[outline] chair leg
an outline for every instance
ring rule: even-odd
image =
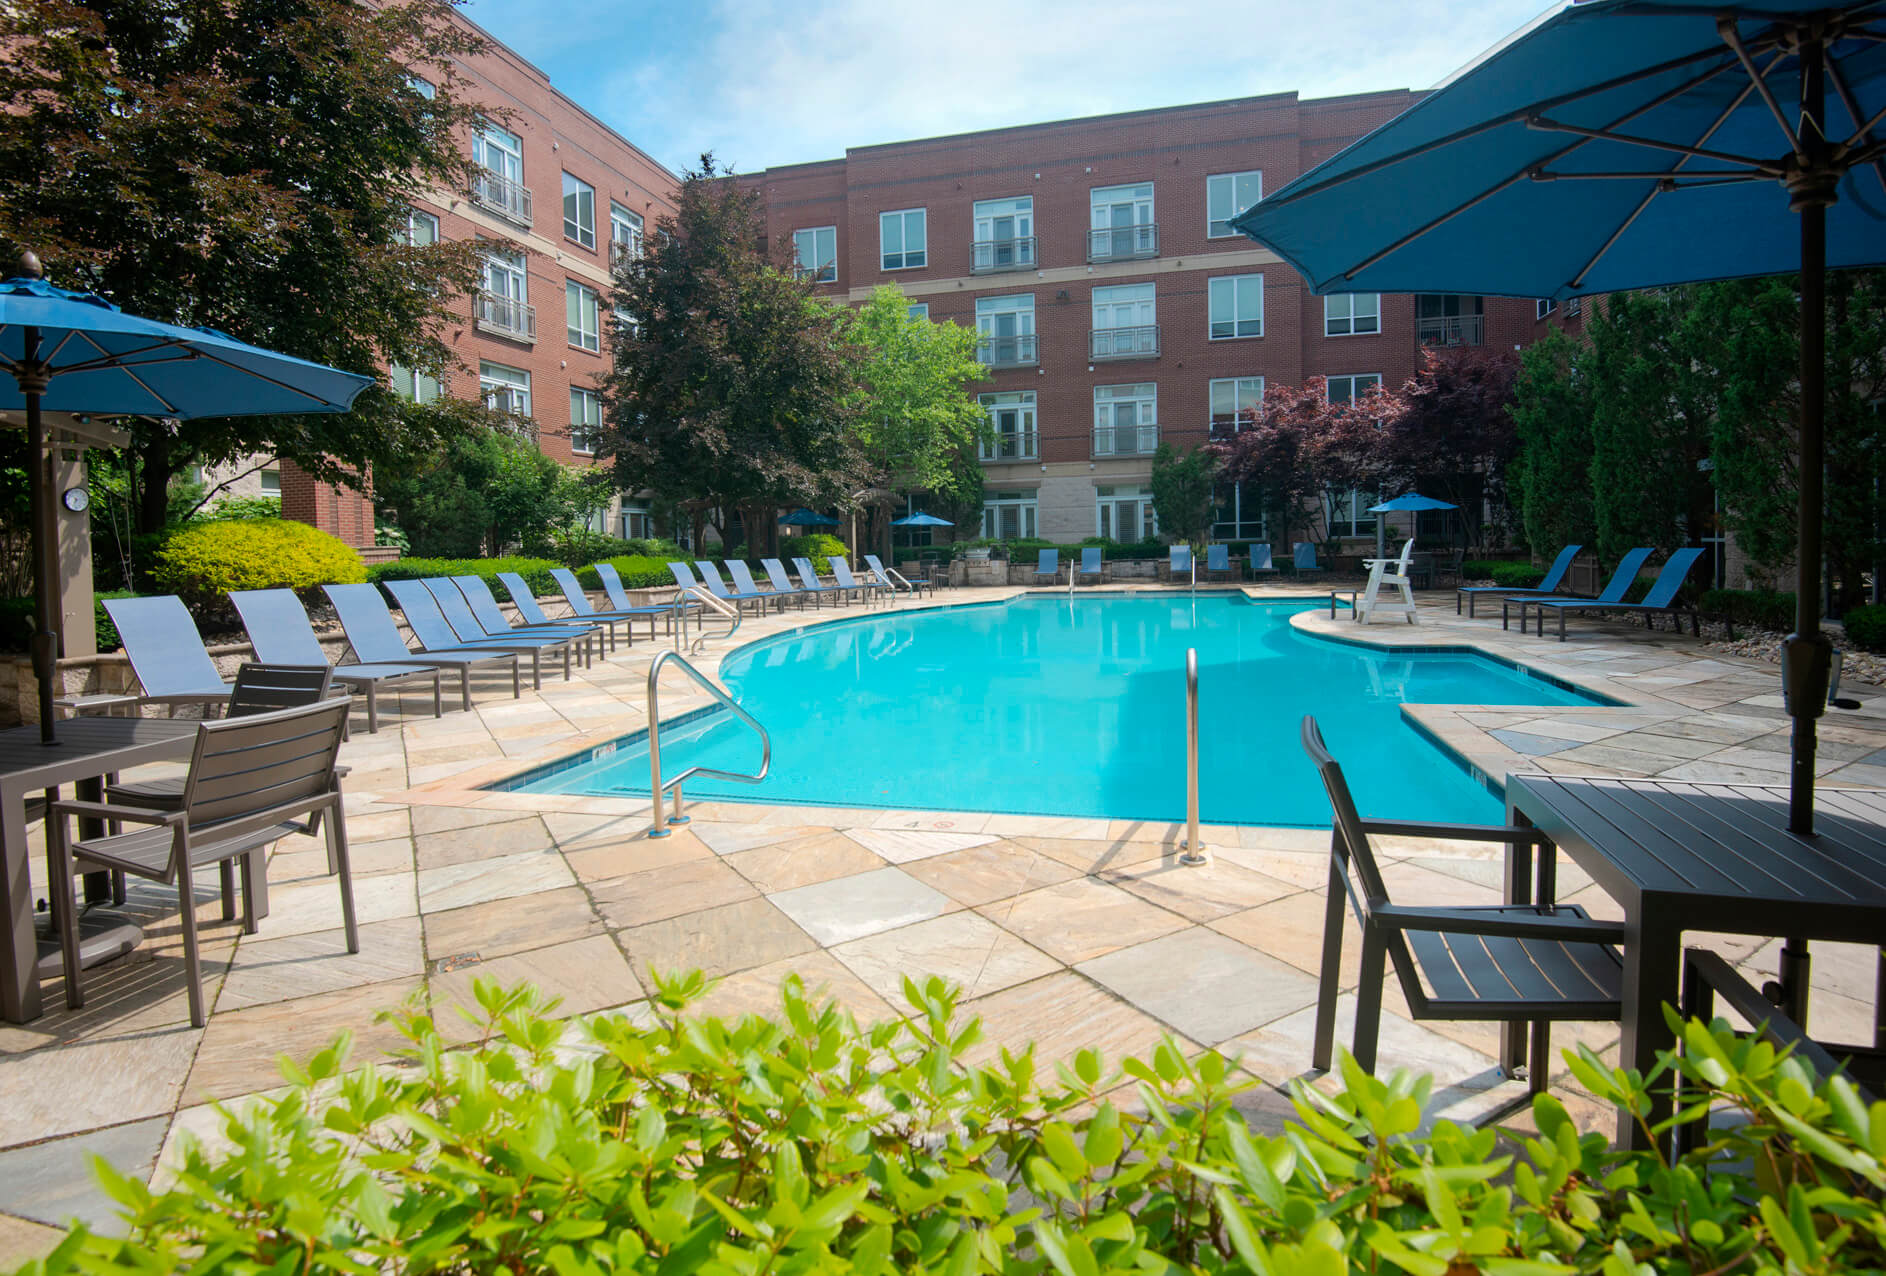
[[[349,953],[358,953],[359,946],[347,842],[340,802],[338,796],[326,822],[329,855],[339,881],[344,927]]]
[[[66,987],[66,1003],[70,1009],[83,1008],[83,997],[80,982],[81,959],[79,946],[78,907],[73,865],[67,840],[65,818],[49,812],[46,828],[51,865],[49,887],[50,904],[53,914],[52,920],[59,934]]]
[[[369,730],[370,734],[377,734],[378,726],[377,703],[377,687],[369,681],[366,685],[365,693]]]
[[[223,860],[218,864],[222,901],[222,921],[232,920],[235,915],[235,870],[232,860]]]
[[[1550,1072],[1550,1036],[1551,1026],[1549,1021],[1539,1020],[1530,1024],[1530,1046],[1528,1054],[1528,1095],[1537,1095],[1545,1093]]]
[[[193,874],[186,867],[177,872],[177,879],[186,969],[186,979],[192,1027],[205,1027],[206,1017],[201,979],[198,939],[194,902]]]
[[[256,884],[263,871],[260,861],[265,851],[259,850],[240,856],[240,869],[243,904],[243,933],[248,936],[257,932]],[[232,861],[224,861],[226,868]]]
[[[1340,965],[1344,919],[1344,887],[1341,868],[1332,853],[1326,908],[1312,1057],[1312,1067],[1326,1071],[1331,1065],[1336,1004],[1340,987]]]
[[[1372,1074],[1375,1070],[1385,976],[1386,947],[1380,940],[1370,935],[1365,927],[1363,934],[1363,947],[1352,1053],[1362,1070]]]

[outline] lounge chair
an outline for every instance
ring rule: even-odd
[[[291,589],[233,591],[228,595],[244,625],[257,660],[269,665],[308,666],[327,664],[327,659],[303,606]],[[435,718],[442,716],[442,669],[437,663],[413,659],[384,664],[358,663],[333,667],[332,678],[364,693],[370,733],[377,732],[377,690],[381,684],[427,678],[431,679]]]
[[[1078,568],[1074,569],[1076,582],[1082,577],[1093,576],[1097,583],[1105,583],[1104,558],[1102,550],[1097,547],[1084,547],[1081,551],[1081,558]]]
[[[819,585],[816,575],[805,571],[801,572],[802,585],[794,586],[781,561],[776,558],[762,559],[762,567],[767,573],[776,593],[797,595],[802,601],[809,597],[818,608],[823,606],[824,594],[837,594],[842,599],[843,591],[834,586]],[[806,560],[795,560],[795,567]]]
[[[820,583],[817,573],[810,560],[804,557],[795,557],[792,561],[802,583],[805,588],[820,593],[831,593],[836,595],[835,601],[841,604],[845,601],[846,593],[858,592],[839,584],[827,586]]]
[[[140,685],[142,702],[175,706],[181,704],[220,704],[226,701],[234,684],[225,681],[208,653],[195,623],[179,598],[170,595],[101,600],[119,634],[125,652]]]
[[[614,565],[607,562],[597,562],[594,568],[616,614],[643,614],[652,607],[670,617],[671,627],[674,617],[686,612],[699,609],[700,604],[677,597],[673,602],[639,607],[631,601]]]
[[[1536,595],[1556,595],[1570,566],[1583,546],[1579,544],[1568,544],[1561,551],[1536,589],[1515,589],[1491,586],[1462,587],[1457,589],[1456,609],[1458,616],[1461,612],[1461,599],[1466,599],[1468,618],[1474,618],[1474,605],[1478,596],[1490,594],[1503,596]]]
[[[1221,544],[1214,544],[1207,547],[1207,559],[1205,571],[1208,578],[1227,579],[1232,577],[1234,570],[1230,562],[1228,546]]]
[[[1577,599],[1582,602],[1621,602],[1653,550],[1649,547],[1638,547],[1627,552],[1598,598],[1594,600]],[[1522,633],[1526,624],[1525,606],[1541,598],[1521,594],[1502,599],[1502,629],[1509,628],[1511,606],[1519,604]]]
[[[650,641],[656,638],[655,620],[658,616],[667,615],[672,619],[673,606],[658,605],[600,610],[594,607],[576,575],[567,568],[553,568],[550,573],[558,585],[574,617],[592,623],[609,626],[613,641],[614,626],[619,623],[630,626],[630,639],[632,643],[632,626],[635,619],[646,618],[650,626]],[[516,599],[519,591],[511,586],[511,578],[515,573],[502,572],[498,575]],[[601,564],[597,569],[600,577],[602,567],[606,566],[614,573],[613,565]]]
[[[367,583],[322,586],[336,612],[356,659],[367,667],[390,665],[419,661],[445,668],[456,668],[460,674],[462,709],[472,709],[471,672],[474,667],[509,664],[512,678],[514,698],[521,697],[521,665],[517,653],[491,650],[449,647],[415,653],[407,646],[378,586]]]
[[[406,622],[427,653],[450,652],[500,651],[529,656],[531,661],[533,689],[541,689],[541,658],[544,651],[560,647],[564,658],[566,681],[570,675],[571,643],[537,639],[478,637],[483,631],[468,620],[462,635],[448,620],[435,595],[421,580],[383,581],[384,587],[392,594]]]
[[[240,860],[246,887],[256,886],[258,851],[292,833],[313,832],[317,821],[325,830],[331,862],[336,865],[346,950],[357,954],[359,944],[336,758],[350,707],[344,697],[296,708],[201,724],[178,810],[166,811],[82,801],[53,803],[46,828],[56,912],[60,925],[67,1005],[75,1010],[84,1006],[73,872],[116,870],[175,887],[178,895],[191,1023],[200,1029],[206,1018],[199,957],[193,869]],[[73,816],[149,826],[128,832],[71,842],[66,820]],[[244,932],[254,934],[258,909],[255,891],[245,888]]]
[[[1177,582],[1183,575],[1189,577],[1192,584],[1196,585],[1196,563],[1189,545],[1175,545],[1170,548],[1167,576],[1168,582]]]
[[[1054,549],[1039,550],[1037,567],[1034,573],[1035,583],[1058,584],[1059,578],[1059,551]]]
[[[762,588],[754,578],[748,565],[744,560],[727,560],[728,569],[733,578],[735,587],[739,592],[763,594],[776,600],[782,612],[788,600],[793,601],[803,610],[807,597],[804,591],[787,583],[787,588],[782,590],[775,585],[770,588]]]
[[[1542,873],[1553,852],[1542,834],[1530,828],[1404,822],[1360,819],[1341,767],[1326,748],[1314,717],[1304,717],[1300,741],[1325,785],[1334,816],[1312,1059],[1314,1068],[1330,1067],[1342,959],[1345,902],[1356,915],[1362,942],[1352,1054],[1364,1072],[1375,1069],[1386,962],[1391,960],[1413,1020],[1473,1020],[1532,1024],[1528,1094],[1542,1093],[1553,1068],[1548,1025],[1556,1021],[1620,1022],[1623,925],[1593,921],[1574,904],[1418,908],[1393,904],[1372,852],[1369,835],[1466,840],[1544,848],[1540,863]]]
[[[1316,562],[1316,548],[1314,542],[1295,542],[1293,549],[1293,572],[1298,575],[1314,572],[1320,572],[1325,569]]]
[[[1569,613],[1596,610],[1619,611],[1644,614],[1647,627],[1654,627],[1654,615],[1660,612],[1668,612],[1680,633],[1682,612],[1691,615],[1693,634],[1700,636],[1700,621],[1695,607],[1676,602],[1676,596],[1704,550],[1692,547],[1675,551],[1666,562],[1643,600],[1637,603],[1542,599],[1531,600],[1539,609],[1538,633],[1543,638],[1546,608],[1551,608],[1558,613],[1558,641],[1566,641],[1565,617]],[[1524,608],[1522,604],[1522,632],[1524,627]]]
[[[487,628],[472,611],[460,589],[450,578],[427,578],[419,582],[389,582],[403,586],[419,585],[418,593],[430,597],[436,608],[436,614],[465,645],[475,647],[483,645],[531,652],[534,659],[542,653],[563,655],[565,681],[572,677],[572,656],[578,657],[588,664],[590,634],[575,635],[565,631],[556,632],[522,631],[503,632]],[[402,611],[408,611],[406,598],[400,598]],[[409,596],[416,592],[408,587],[405,592]]]
[[[1254,578],[1265,573],[1276,574],[1279,570],[1273,561],[1271,545],[1265,544],[1252,544],[1249,549],[1249,568]]]
[[[679,590],[684,591],[706,588],[704,583],[696,578],[690,564],[683,562],[671,561],[666,564]]]
[[[874,579],[860,580],[853,575],[846,560],[839,556],[829,556],[828,561],[832,570],[836,584],[842,589],[855,590],[862,601],[869,602],[873,597],[882,596],[888,599],[895,593],[888,584]]]
[[[880,581],[894,589],[900,586],[914,596],[920,595],[927,589],[933,592],[934,586],[926,577],[906,578],[894,568],[886,568],[875,554],[865,554],[863,558],[870,569]]]
[[[779,600],[769,591],[762,591],[757,589],[730,591],[712,562],[698,559],[695,564],[702,581],[713,595],[725,601],[732,602],[738,607],[747,603],[756,603],[756,612],[763,613],[769,604],[777,604]]]
[[[533,594],[517,573],[509,573],[518,585],[505,584],[520,619],[515,623],[505,615],[487,581],[476,575],[462,575],[449,578],[450,585],[455,586],[479,626],[490,636],[582,637],[587,640],[601,638],[601,628],[589,622],[572,619],[552,621],[537,608]],[[534,618],[526,614],[526,606],[535,613]],[[590,651],[590,643],[585,641],[585,654]],[[517,600],[521,597],[526,601],[521,604]]]

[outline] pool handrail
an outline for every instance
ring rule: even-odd
[[[671,824],[688,822],[692,818],[682,813],[682,784],[698,774],[752,785],[763,781],[769,772],[772,747],[770,734],[760,722],[675,650],[659,652],[651,662],[647,675],[647,708],[646,713],[653,823],[647,835],[652,839],[671,836]],[[759,734],[762,745],[762,758],[757,773],[750,775],[697,765],[686,768],[671,780],[664,781],[661,770],[659,697],[658,682],[661,669],[669,662],[676,663],[699,685]],[[663,793],[672,789],[672,815],[664,815]]]

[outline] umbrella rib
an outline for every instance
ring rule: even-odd
[[[1755,92],[1760,95],[1783,134],[1796,158],[1804,163],[1807,159],[1800,139],[1766,82],[1764,75],[1755,65],[1732,18],[1718,19],[1718,32],[1749,76]]]
[[[1583,172],[1561,172],[1536,169],[1527,175],[1536,181],[1614,180],[1654,181],[1665,184],[1672,189],[1696,185],[1718,185],[1775,180],[1766,174],[1717,170],[1705,170],[1683,173],[1667,170],[1630,171],[1622,170]]]
[[[1634,135],[1587,128],[1537,117],[1527,121],[1528,127],[1544,131],[1561,132],[1598,140],[1602,140],[1679,154],[1687,158],[1702,158],[1743,165],[1757,170],[1765,176],[1778,178],[1783,175],[1783,168],[1774,162]]]
[[[331,404],[334,400],[303,389],[264,373],[240,366],[208,351],[194,349],[192,357],[204,359],[243,375],[251,377],[307,399],[316,404]]]

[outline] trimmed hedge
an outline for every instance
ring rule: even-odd
[[[476,559],[406,558],[368,568],[367,578],[377,584],[390,580],[408,580],[467,575],[483,578],[500,600],[509,600],[510,594],[498,577],[499,572],[518,572],[538,596],[558,594],[560,590],[550,572],[563,564],[547,559],[523,557]]]
[[[29,595],[24,597],[0,599],[0,649],[11,651],[25,651],[30,649],[30,641],[35,625],[35,599]],[[136,597],[136,592],[120,590],[95,593],[94,622],[97,649],[102,652],[115,650],[123,644],[103,604],[103,600]]]
[[[1774,632],[1787,633],[1793,630],[1796,596],[1792,591],[1712,589],[1702,593],[1698,605],[1701,612],[1724,619],[1732,626],[1738,624]]]
[[[171,535],[158,552],[152,576],[156,589],[176,594],[198,615],[225,615],[230,610],[226,595],[233,590],[288,588],[304,594],[326,583],[357,583],[367,579],[367,571],[358,554],[339,539],[306,524],[290,520],[271,518],[209,522],[184,528]]]
[[[1865,650],[1877,652],[1886,651],[1886,604],[1869,604],[1850,609],[1844,616],[1844,627],[1849,640],[1855,645]]]
[[[644,555],[624,555],[605,560],[614,566],[625,588],[674,588],[675,581],[666,564],[672,561],[685,561],[691,564],[694,560],[693,555],[677,550],[672,555],[659,557]],[[586,565],[576,571],[577,578],[586,590],[601,590],[603,585],[593,565]]]
[[[1546,570],[1524,562],[1493,562],[1485,564],[1489,569],[1488,574],[1498,587],[1516,589],[1530,589],[1538,587],[1546,575]]]
[[[982,538],[924,547],[900,547],[895,550],[896,562],[905,562],[929,555],[947,562],[971,549],[999,550],[1014,562],[1034,562],[1042,549],[1057,549],[1064,559],[1078,559],[1083,548],[1100,547],[1105,560],[1144,559],[1165,559],[1170,548],[1165,542],[1157,539],[1124,543],[1098,537],[1090,537],[1073,544],[1060,543],[1038,538],[1020,538],[1003,541]],[[1227,541],[1233,559],[1247,554],[1251,541]]]

